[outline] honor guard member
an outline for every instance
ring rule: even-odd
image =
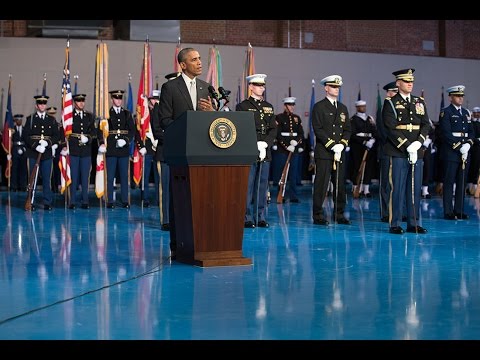
[[[340,224],[351,224],[349,220],[343,215],[346,203],[345,176],[345,154],[344,149],[348,147],[351,134],[351,125],[347,107],[337,99],[343,82],[341,75],[330,75],[321,80],[327,96],[315,104],[312,110],[312,124],[316,139],[316,144],[314,152],[316,171],[313,193],[313,220],[316,225],[328,225],[323,206],[330,180],[334,185],[333,192],[334,211],[332,216],[333,220]]]
[[[25,191],[27,186],[28,179],[27,162],[26,150],[25,135],[23,129],[23,114],[15,114],[14,119],[15,125],[13,129],[11,142],[12,144],[11,155],[7,155],[7,160],[12,160],[11,171],[10,186],[13,191]]]
[[[95,121],[93,114],[84,110],[85,104],[86,94],[73,94],[74,107],[72,123],[72,132],[68,138],[68,147],[62,148],[62,155],[70,154],[71,183],[70,190],[70,201],[69,208],[74,209],[78,206],[77,193],[78,185],[81,185],[81,209],[89,209],[88,191],[89,187],[89,182],[92,165],[91,157],[92,151],[92,142],[96,134]]]
[[[390,158],[384,152],[384,147],[387,140],[386,132],[382,116],[381,116],[376,119],[377,133],[377,157],[380,165],[379,176],[379,188],[381,222],[389,222],[389,207],[388,207],[390,195],[390,186],[388,174],[389,174]],[[383,88],[386,92],[386,97],[392,97],[399,91],[395,80],[383,86]]]
[[[376,146],[377,130],[375,121],[371,116],[366,114],[366,101],[359,100],[354,103],[357,111],[350,119],[351,125],[351,137],[349,142],[351,150],[351,179],[353,184],[353,192],[355,193],[357,187],[362,186],[358,190],[361,197],[371,197],[369,186],[374,175],[376,159],[377,161]],[[358,176],[363,157],[367,150],[367,155],[365,167],[363,173],[363,178],[358,180],[363,184],[357,183]]]
[[[263,95],[266,88],[265,78],[268,76],[264,74],[255,74],[246,77],[251,95],[236,106],[236,111],[250,111],[254,113],[254,117],[257,137],[257,145],[259,153],[259,159],[251,166],[249,175],[247,197],[247,204],[244,224],[245,228],[264,227],[268,227],[269,225],[265,217],[265,210],[267,201],[268,181],[271,158],[271,147],[277,134],[277,130],[273,105],[264,100]],[[254,223],[258,217],[258,224]],[[259,189],[257,195],[257,188]],[[258,207],[258,214],[256,212]]]
[[[107,201],[107,208],[111,209],[115,207],[113,200],[114,181],[118,165],[121,191],[121,199],[122,207],[129,209],[130,205],[128,200],[129,196],[129,167],[130,139],[134,139],[135,129],[135,125],[131,112],[122,107],[124,90],[113,90],[109,92],[112,100],[112,106],[109,111],[108,125],[109,133],[108,138],[104,140],[103,133],[99,128],[97,134],[100,145],[98,151],[101,153],[106,153],[107,189],[108,200]]]
[[[285,190],[285,197],[288,197],[290,202],[295,203],[299,203],[297,185],[301,181],[300,176],[301,157],[300,155],[304,150],[304,132],[301,119],[299,116],[293,113],[294,112],[296,97],[287,97],[283,99],[284,107],[284,112],[276,115],[277,131],[276,144],[273,149],[277,146],[278,150],[275,157],[275,163],[280,164],[274,167],[272,159],[272,166],[274,170],[273,178],[274,184],[278,184],[280,179],[289,154],[292,153]]]
[[[425,103],[423,98],[411,95],[414,79],[413,73],[415,70],[410,68],[392,72],[396,77],[396,82],[399,92],[392,97],[387,97],[384,102],[382,113],[383,120],[387,136],[387,141],[384,147],[385,154],[390,157],[391,171],[389,176],[392,188],[390,202],[390,233],[397,234],[403,234],[404,230],[401,226],[403,205],[406,204],[407,226],[407,232],[423,234],[428,231],[417,223],[419,213],[420,191],[422,182],[423,162],[423,152],[421,148],[430,130],[430,124]]]
[[[448,220],[463,219],[468,219],[468,215],[464,213],[464,207],[465,187],[469,166],[469,151],[474,142],[474,130],[469,111],[462,107],[464,96],[465,86],[461,85],[456,85],[447,89],[451,104],[442,110],[440,114],[439,121],[440,130],[443,141],[442,151],[440,157],[444,164],[443,195],[444,218]],[[453,202],[454,185],[455,187],[455,198]]]
[[[53,170],[52,175],[51,187],[53,192],[56,193],[60,192],[61,186],[61,174],[59,165],[60,153],[56,148],[52,148],[52,157],[53,155],[52,166]],[[56,116],[57,114],[57,107],[51,106],[46,109],[47,114],[54,118],[59,129],[59,137],[58,148],[65,146],[65,142],[63,128],[62,124],[58,121]]]
[[[39,154],[41,154],[39,169],[39,174],[42,179],[42,184],[43,206],[44,210],[51,210],[53,197],[50,184],[51,183],[53,155],[52,151],[56,151],[60,139],[60,135],[56,119],[46,113],[47,104],[49,97],[45,95],[34,96],[35,102],[35,107],[36,111],[31,115],[27,117],[24,129],[25,141],[27,145],[27,152],[29,171],[33,169]],[[32,204],[32,210],[35,210],[35,206]],[[41,197],[35,196],[35,200]]]
[[[474,195],[476,190],[479,177],[480,167],[480,107],[474,107],[472,110],[472,124],[474,131],[474,142],[473,147],[469,150],[470,156],[470,163],[468,175],[468,192],[470,195]]]

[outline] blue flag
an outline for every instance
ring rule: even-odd
[[[127,105],[126,103],[127,110],[131,112],[132,116],[134,115],[133,108],[133,96],[132,91],[131,82],[129,79],[128,90],[128,94]],[[130,144],[130,156],[133,156],[135,147],[135,141],[131,141]]]
[[[443,110],[444,106],[445,108],[444,95],[444,87],[442,86],[441,96],[440,111]]]

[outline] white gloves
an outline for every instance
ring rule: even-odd
[[[56,149],[58,148],[58,144],[53,144],[51,148],[52,152],[52,156],[55,157]]]
[[[314,151],[310,151],[309,156],[313,158],[314,156]]]
[[[100,153],[106,153],[106,148],[105,144],[103,144],[99,146],[98,151]]]
[[[67,156],[68,154],[69,153],[67,148],[66,147],[62,148],[62,149],[60,153],[61,156]]]
[[[88,138],[84,135],[82,134],[81,133],[80,138],[81,143],[86,144],[88,142]]]
[[[375,142],[375,140],[376,139],[372,138],[368,140],[365,145],[368,149],[371,149],[373,146]]]
[[[298,145],[298,142],[297,141],[292,139],[290,142],[290,145],[294,146],[294,147]]]
[[[469,143],[465,143],[461,146],[460,151],[460,153],[463,154],[468,154],[469,151],[471,146]]]
[[[298,153],[301,153],[305,150],[303,148],[299,147],[298,149]]]
[[[7,159],[9,162],[12,158],[12,155],[11,154],[7,154]]]
[[[409,157],[408,158],[408,159],[411,164],[415,164],[416,163],[418,158],[418,154],[417,151],[412,151],[414,152],[408,152]]]
[[[40,153],[44,153],[45,151],[45,147],[41,145],[37,145],[36,149],[35,150]]]
[[[20,156],[21,155],[23,154],[23,150],[22,149],[18,149],[17,152]]]
[[[417,152],[420,148],[422,145],[418,140],[413,142],[407,147],[407,152],[411,153],[412,152]]]
[[[338,152],[341,153],[344,149],[345,148],[343,144],[337,144],[333,146],[331,150],[334,152]]]
[[[272,147],[272,150],[276,151],[278,148],[278,147],[275,143]]]
[[[121,148],[125,146],[126,145],[126,141],[123,139],[118,139],[116,143],[117,143],[117,147]]]
[[[259,157],[262,162],[265,158],[266,156],[266,149],[268,146],[268,144],[264,141],[257,141],[257,147],[259,151]]]
[[[289,145],[287,148],[288,151],[293,153],[295,150],[295,146],[293,145]]]
[[[147,152],[146,148],[144,147],[142,147],[139,151],[139,152],[142,156],[146,156],[145,155]]]
[[[463,162],[467,161],[468,156],[468,152],[464,153],[461,155],[461,158]]]
[[[48,145],[47,141],[46,141],[42,139],[42,140],[39,141],[39,144],[44,147],[46,148]]]
[[[424,141],[423,146],[426,148],[428,148],[432,142],[432,140],[431,139],[427,137],[428,138]]]
[[[351,151],[350,150],[350,147],[346,147],[345,150],[347,152]]]

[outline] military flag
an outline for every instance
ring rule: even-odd
[[[362,100],[361,94],[361,90],[360,85],[359,83],[358,93],[357,100],[358,101]]]
[[[440,107],[440,111],[442,111],[445,106],[444,93],[444,88],[442,85],[441,92],[441,98]]]
[[[12,84],[12,76],[10,73],[9,77],[9,81],[7,102],[6,113],[5,118],[2,135],[2,145],[7,155],[11,155],[11,147],[12,129],[14,128],[14,124],[12,110],[11,88]],[[10,173],[12,161],[9,159],[5,171],[5,177],[9,179],[10,177]]]
[[[208,64],[208,68],[206,80],[208,82],[214,87],[217,92],[218,88],[223,85],[221,56],[219,51],[214,44],[209,50]]]
[[[181,49],[181,40],[179,36],[178,41],[175,50],[173,62],[173,66],[174,72],[181,72],[182,70],[180,65],[178,62],[178,55]]]
[[[377,82],[377,102],[376,117],[376,121],[378,124],[378,121],[382,121],[382,101],[379,88],[379,84]]]
[[[133,104],[133,93],[131,83],[131,81],[132,77],[130,72],[128,75],[128,92],[126,108],[132,115],[132,117],[134,113]],[[130,144],[130,154],[129,152],[130,157],[133,157],[135,145],[135,141],[132,141],[135,139],[131,139]]]
[[[46,87],[47,83],[47,75],[48,74],[44,73],[43,84],[42,91],[42,95],[45,96],[47,95]]]
[[[79,75],[77,74],[75,75],[74,76],[74,90],[73,95],[78,94],[78,81]]]
[[[314,152],[315,144],[315,136],[313,128],[312,120],[312,116],[313,108],[315,104],[316,100],[315,99],[315,81],[316,80],[312,79],[312,86],[311,99],[309,113],[309,142],[310,148],[309,159],[309,163],[308,170],[310,171],[314,170],[315,166]]]
[[[249,92],[248,84],[246,78],[247,76],[255,74],[255,62],[253,48],[249,42],[248,44],[245,59],[243,73],[242,72],[241,92],[241,96],[242,94],[241,100],[247,99],[250,95],[250,90]]]

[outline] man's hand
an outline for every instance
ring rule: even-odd
[[[210,96],[209,95],[208,99],[200,98],[197,105],[197,110],[206,111],[214,111],[214,109],[212,105]]]

